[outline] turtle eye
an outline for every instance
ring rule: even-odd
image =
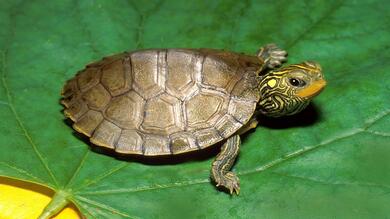
[[[289,81],[290,84],[295,87],[302,87],[306,85],[306,82],[300,79],[296,78],[290,78]]]

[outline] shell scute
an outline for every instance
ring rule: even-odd
[[[133,154],[143,154],[143,142],[142,137],[137,131],[133,129],[134,130],[123,130],[115,147],[115,151],[120,152],[118,153]]]
[[[204,148],[212,144],[220,141],[224,139],[223,138],[214,127],[210,127],[212,128],[203,129],[198,131],[195,131],[194,135],[196,136],[197,144],[198,144],[200,148]]]
[[[97,109],[97,110],[101,109],[107,105],[111,99],[111,97],[107,90],[100,84],[98,84],[98,85],[90,89],[83,94],[82,98],[88,106],[92,109]]]
[[[78,74],[77,83],[78,81],[78,86],[82,92],[86,91],[95,86],[99,83],[100,77],[100,69],[91,67],[88,67],[83,71]]]
[[[169,146],[169,142],[167,138],[163,138],[159,136],[151,135],[146,135],[144,139],[143,150],[143,154],[149,156],[163,155],[167,155],[172,154]]]
[[[129,129],[138,127],[137,126],[136,121],[133,120],[134,115],[136,110],[137,104],[132,101],[131,99],[126,96],[120,96],[112,99],[109,104],[105,111],[105,114],[108,119],[112,121],[120,127]]]
[[[103,120],[104,119],[102,114],[99,112],[94,110],[90,110],[82,116],[78,121],[73,124],[73,128],[77,131],[84,134],[89,137],[91,137],[91,136],[94,131]]]
[[[214,124],[216,119],[218,119],[218,116],[221,111],[223,107],[225,102],[225,98],[220,94],[216,92],[209,90],[203,90],[197,94],[190,99],[186,101],[186,111],[188,127],[190,129],[197,129],[207,127]]]
[[[97,128],[90,139],[92,143],[97,145],[113,149],[115,149],[115,145],[121,134],[121,128],[117,126],[113,123],[106,120],[104,120]]]
[[[229,63],[221,62],[221,59],[214,59],[209,57],[205,59],[203,66],[203,71],[202,80],[203,84],[210,86],[215,89],[222,90],[230,94],[230,92],[237,81],[241,79],[241,75],[237,74],[238,69],[238,65],[229,65]]]
[[[231,98],[229,105],[228,112],[228,114],[233,116],[234,118],[235,119],[242,123],[244,123],[249,120],[252,114],[251,113],[255,110],[256,106],[256,102],[249,102],[244,99],[241,99]]]
[[[225,138],[229,136],[242,126],[242,124],[236,120],[230,115],[229,114],[225,114],[216,124],[215,126],[218,131],[219,129],[219,134]]]
[[[116,96],[130,90],[130,87],[132,83],[130,60],[128,57],[126,58],[114,61],[108,65],[107,65],[102,68],[102,72],[101,81],[102,85],[109,91],[112,96]]]
[[[166,79],[166,86],[167,92],[173,96],[175,96],[182,100],[188,96],[188,94],[193,92],[198,89],[197,84],[201,82],[201,76],[202,64],[203,58],[199,55],[197,55],[185,50],[169,50],[167,54],[167,66],[168,64]]]
[[[199,148],[196,142],[196,140],[191,133],[187,132],[179,132],[181,133],[176,133],[170,136],[171,142],[170,147],[173,154],[178,154],[190,151],[198,150]]]
[[[145,106],[144,119],[142,125],[142,129],[148,132],[158,134],[167,135],[184,129],[181,107],[181,102],[176,98],[167,94],[162,95],[148,100]]]
[[[148,50],[143,52],[133,53],[131,56],[132,74],[134,82],[133,87],[143,98],[147,99],[162,93],[164,89],[165,83],[165,72],[162,66],[165,59],[161,56],[165,56],[161,52],[153,50]]]
[[[73,103],[64,110],[64,114],[68,117],[73,121],[76,121],[89,110],[88,107],[85,102],[84,102],[80,100],[75,100]]]
[[[248,121],[255,111],[258,96],[254,90],[256,86],[253,74],[243,69],[243,65],[247,66],[250,59],[233,53],[216,50],[174,49],[165,50],[161,49],[138,51],[111,56],[100,61],[89,65],[85,70],[79,72],[75,77],[67,82],[62,91],[65,115],[73,120],[75,130],[91,137],[91,142],[96,145],[110,148],[119,153],[150,156],[185,153],[207,147],[229,137]]]

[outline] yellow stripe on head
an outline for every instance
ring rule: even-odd
[[[292,67],[294,67],[305,70],[309,72],[317,72],[322,71],[322,70],[319,64],[315,63],[316,62],[307,61],[306,62],[302,62],[304,63],[289,65]]]

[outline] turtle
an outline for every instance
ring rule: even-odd
[[[305,61],[301,63],[281,66],[287,59],[287,53],[274,44],[265,44],[254,56],[218,49],[187,49],[183,48],[173,49],[146,49],[112,55],[90,64],[65,83],[61,93],[62,97],[61,102],[64,106],[64,115],[73,121],[73,128],[78,132],[88,137],[93,145],[110,149],[115,153],[154,157],[169,155],[174,159],[175,155],[197,151],[215,145],[220,145],[221,149],[212,164],[210,175],[216,186],[232,194],[239,194],[239,177],[231,170],[240,149],[240,136],[248,131],[257,127],[259,114],[272,117],[288,116],[302,111],[316,95],[322,91],[326,84],[320,65],[313,61]]]

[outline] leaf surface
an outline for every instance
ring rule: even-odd
[[[105,1],[101,0],[67,1],[19,1],[0,2],[0,121],[0,175],[45,185],[55,191],[68,190],[71,199],[88,218],[168,218],[184,216],[192,218],[385,218],[390,214],[390,143],[390,82],[388,61],[390,57],[389,4],[385,1],[262,1]],[[239,159],[234,168],[241,180],[241,195],[235,198],[216,190],[208,179],[212,156],[202,160],[185,162],[178,164],[153,165],[131,161],[125,161],[92,151],[86,142],[77,137],[64,119],[59,102],[59,94],[64,82],[90,62],[113,53],[142,48],[188,47],[193,48],[220,48],[254,54],[259,47],[272,41],[289,52],[289,63],[316,59],[322,66],[329,85],[307,111],[295,117],[274,120],[263,118],[262,125],[244,139]]]

